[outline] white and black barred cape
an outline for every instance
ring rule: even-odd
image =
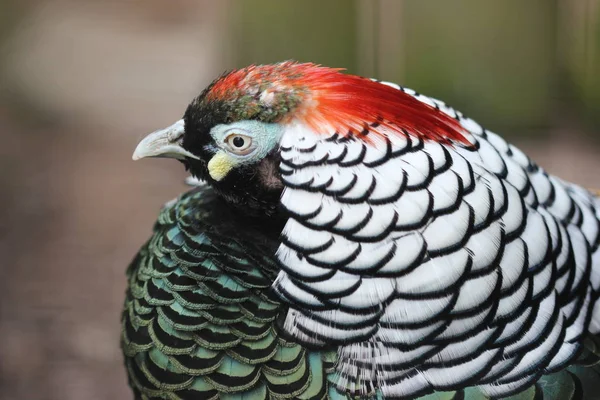
[[[589,192],[546,173],[518,149],[441,102],[386,82],[457,119],[469,133],[470,146],[423,140],[409,133],[390,135],[375,146],[357,138],[344,138],[334,133],[315,132],[303,125],[292,125],[282,137],[280,170],[285,187],[281,203],[290,214],[277,255],[282,269],[273,288],[290,307],[282,328],[304,344],[319,347],[339,346],[337,387],[360,396],[378,390],[386,397],[414,396],[420,393],[476,386],[489,396],[502,396],[517,392],[546,373],[561,369],[576,355],[585,332],[600,332],[600,308],[596,307],[600,283],[600,201]],[[364,121],[376,127],[379,121]]]

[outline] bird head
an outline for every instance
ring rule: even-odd
[[[314,64],[288,61],[276,64],[252,66],[226,73],[214,81],[189,104],[182,119],[169,127],[150,134],[140,142],[133,155],[134,160],[146,157],[169,157],[179,159],[194,176],[209,183],[229,202],[256,211],[273,212],[277,207],[283,186],[279,173],[279,141],[288,129],[300,126],[323,135],[335,135],[352,140],[355,136],[375,146],[392,132],[407,133],[442,141],[448,141],[461,137],[455,120],[401,91],[365,78],[344,74],[338,69],[325,67]]]
[[[278,176],[278,143],[286,125],[299,110],[308,94],[308,89],[302,81],[302,77],[320,69],[316,65],[285,62],[277,64],[262,66],[252,66],[225,74],[214,81],[197,97],[189,104],[183,118],[171,126],[148,135],[137,147],[133,156],[134,160],[146,157],[170,157],[179,159],[194,176],[207,182],[232,203],[265,211],[272,211],[278,203],[280,194],[283,187]]]

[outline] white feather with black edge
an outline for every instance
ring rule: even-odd
[[[384,397],[413,396],[436,390],[451,390],[477,385],[489,396],[505,396],[523,389],[545,372],[564,366],[576,353],[592,312],[590,330],[600,332],[600,308],[592,302],[592,292],[600,287],[600,201],[587,191],[549,175],[513,145],[438,100],[431,99],[394,84],[384,82],[457,119],[468,132],[466,137],[474,146],[439,143],[390,131],[386,139],[369,142],[359,137],[342,138],[332,132],[316,132],[299,123],[290,125],[281,140],[281,175],[285,187],[281,201],[290,218],[282,234],[283,240],[277,254],[283,268],[273,288],[290,307],[282,328],[298,340],[317,346],[339,345],[337,388],[354,395],[364,395],[378,388]]]

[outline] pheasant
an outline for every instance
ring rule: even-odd
[[[142,139],[132,158],[169,157],[177,159],[202,183],[162,208],[152,236],[129,265],[121,342],[130,383],[137,399],[562,399],[598,399],[600,310],[600,199],[586,189],[549,174],[515,146],[444,103],[395,84],[345,74],[339,69],[289,61],[270,65],[255,65],[223,74],[190,103],[181,120]]]

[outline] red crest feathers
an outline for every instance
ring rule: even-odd
[[[330,133],[332,129],[341,136],[355,135],[368,142],[394,132],[400,134],[404,131],[411,135],[444,143],[458,142],[469,144],[465,136],[466,131],[456,119],[400,90],[365,78],[341,73],[341,69],[328,68],[310,63],[287,62],[261,66],[252,66],[232,72],[216,82],[210,90],[210,97],[226,100],[238,97],[242,94],[250,94],[260,101],[262,106],[271,106],[278,96],[292,99],[286,106],[287,113],[279,116],[276,122],[289,123],[296,121],[306,124],[317,132]]]

